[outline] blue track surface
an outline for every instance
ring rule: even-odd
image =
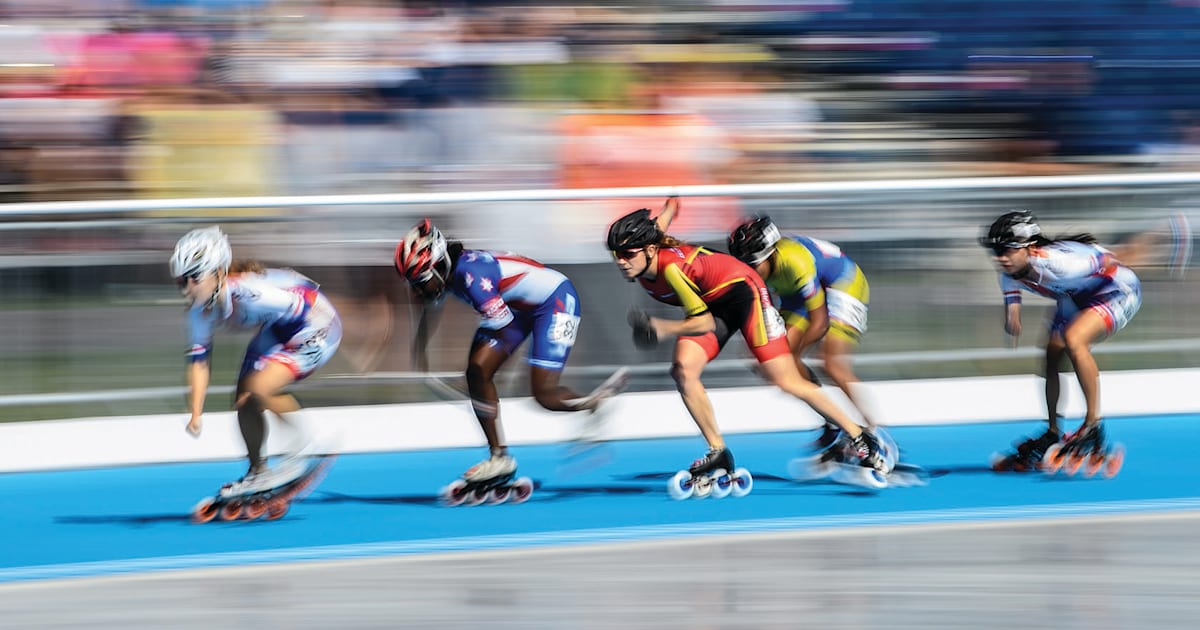
[[[906,461],[924,466],[932,475],[927,486],[868,491],[822,482],[798,483],[785,479],[787,462],[812,433],[730,435],[727,440],[740,465],[749,468],[756,478],[753,493],[742,499],[671,501],[665,490],[667,478],[703,451],[700,437],[607,443],[577,457],[568,457],[568,445],[513,448],[522,472],[541,485],[528,504],[448,508],[436,505],[435,492],[481,456],[479,449],[339,456],[322,485],[280,521],[192,524],[187,514],[193,504],[242,470],[239,462],[145,466],[79,471],[0,475],[0,493],[7,509],[0,513],[0,582],[182,568],[328,558],[343,558],[620,540],[638,540],[708,534],[1200,508],[1200,485],[1187,473],[1196,467],[1179,461],[1181,451],[1195,463],[1195,451],[1184,447],[1200,439],[1200,417],[1183,415],[1108,419],[1109,436],[1128,448],[1124,468],[1115,480],[1049,477],[1039,474],[996,474],[987,469],[990,454],[1041,428],[1037,422],[896,428],[891,433],[903,447]]]

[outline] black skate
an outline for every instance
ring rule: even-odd
[[[529,477],[516,477],[516,461],[508,455],[490,457],[473,467],[461,476],[440,490],[439,497],[443,504],[451,507],[460,505],[475,506],[482,504],[498,504],[506,502],[517,504],[527,501],[534,491],[534,483]]]
[[[308,495],[323,479],[335,456],[330,454],[315,457],[297,458],[283,462],[277,469],[248,474],[238,481],[223,485],[216,495],[201,500],[192,510],[192,521],[198,523],[204,523],[214,520],[231,521],[240,519],[253,520],[263,517],[267,520],[275,520],[284,516],[294,502]]]
[[[1089,426],[1084,423],[1077,431],[1051,446],[1046,450],[1041,466],[1042,470],[1048,474],[1053,475],[1061,471],[1070,477],[1082,470],[1085,477],[1090,478],[1099,472],[1106,478],[1116,477],[1123,464],[1124,448],[1119,442],[1108,446],[1102,421]]]
[[[714,498],[723,498],[731,494],[736,497],[743,497],[751,491],[753,482],[750,472],[744,468],[734,468],[733,456],[727,448],[711,449],[702,457],[694,461],[688,470],[681,470],[674,475],[668,485],[669,494],[673,499],[682,500],[692,497],[703,498],[710,496]]]
[[[824,451],[834,445],[842,434],[841,428],[834,424],[827,422],[823,425],[821,435],[809,445],[812,451]]]
[[[811,481],[825,478],[833,474],[838,465],[850,463],[843,433],[838,426],[826,423],[823,428],[820,436],[808,445],[809,455],[791,459],[788,463],[788,473],[791,478],[798,481]]]
[[[876,489],[888,486],[888,477],[894,465],[894,459],[888,456],[888,451],[870,430],[864,429],[858,437],[844,439],[845,462],[839,464],[831,477],[837,481]]]
[[[1015,444],[1016,450],[1008,454],[994,454],[991,463],[992,470],[999,472],[1025,472],[1038,470],[1042,464],[1044,455],[1051,446],[1058,442],[1061,438],[1060,434],[1053,431],[1048,430],[1040,436],[1028,438]]]
[[[843,432],[839,433],[835,442],[816,454],[790,460],[788,464],[788,473],[792,479],[804,482],[825,479],[835,482],[876,489],[892,485],[892,474],[895,469],[903,468],[903,475],[896,480],[900,486],[924,485],[924,472],[920,467],[898,464],[899,450],[893,439],[881,429],[864,429],[858,438],[851,438]]]

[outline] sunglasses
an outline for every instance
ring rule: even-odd
[[[204,272],[196,271],[180,276],[175,279],[178,288],[183,289],[187,287],[190,282],[197,282],[204,276]]]
[[[634,249],[630,249],[616,250],[612,252],[614,257],[621,260],[630,260],[646,249],[644,248],[638,248]]]
[[[411,290],[423,299],[433,299],[440,298],[446,288],[445,283],[431,273],[426,273],[421,280],[409,282]]]
[[[992,252],[997,257],[1006,255],[1010,250],[1023,249],[1028,245],[1020,244],[995,244],[988,247]]]

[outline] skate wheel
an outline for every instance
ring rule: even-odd
[[[888,485],[888,480],[886,475],[877,469],[871,468],[864,468],[864,473],[862,477],[865,486],[877,489],[882,489]]]
[[[995,472],[1008,472],[1013,470],[1012,463],[1006,455],[995,451],[990,458],[990,468]]]
[[[730,495],[732,491],[734,482],[731,474],[723,469],[719,469],[712,474],[711,491],[711,496],[715,499],[721,499]]]
[[[1106,458],[1105,452],[1093,452],[1086,456],[1083,463],[1083,473],[1086,478],[1091,478],[1102,469]]]
[[[694,491],[694,486],[692,482],[692,475],[687,471],[678,471],[671,479],[668,484],[668,492],[672,499],[679,500],[684,500],[690,498]]]
[[[270,521],[277,520],[283,517],[290,510],[290,501],[276,498],[267,502],[266,507],[266,513],[265,518]]]
[[[243,506],[242,501],[234,499],[228,502],[220,508],[219,515],[220,519],[226,521],[233,521],[238,519],[242,512]]]
[[[1074,476],[1080,471],[1088,455],[1076,452],[1070,454],[1065,458],[1065,462],[1063,468],[1063,472],[1069,476]]]
[[[192,521],[196,523],[206,523],[211,521],[218,515],[219,509],[215,501],[211,496],[200,501],[191,511]]]
[[[1044,454],[1041,467],[1044,472],[1051,475],[1055,474],[1063,467],[1065,460],[1065,456],[1062,451],[1062,443],[1055,443],[1048,448]]]
[[[467,482],[462,479],[456,479],[439,491],[439,497],[444,505],[451,507],[457,506],[463,503],[466,499],[468,493],[466,492]]]
[[[693,488],[693,497],[699,499],[704,499],[709,497],[712,493],[712,489],[715,482],[714,478],[708,473],[698,477],[694,477],[692,482]]]
[[[510,489],[509,500],[510,504],[518,504],[527,501],[532,495],[534,491],[534,485],[532,480],[527,477],[518,477],[512,484]]]
[[[1114,477],[1118,474],[1122,467],[1125,454],[1125,449],[1121,444],[1115,444],[1105,459],[1101,473],[1106,479],[1110,479]]]
[[[480,505],[486,502],[491,494],[491,490],[481,489],[476,489],[467,492],[464,500],[463,505],[471,507]]]
[[[254,520],[259,518],[267,512],[268,501],[260,497],[256,497],[248,501],[245,505],[241,517],[247,520]]]
[[[838,482],[870,489],[882,489],[888,485],[887,477],[878,470],[853,464],[840,464],[837,471],[833,474],[833,479]]]
[[[487,505],[494,505],[503,503],[508,500],[511,493],[511,486],[500,486],[491,490],[488,494],[486,501]]]
[[[753,479],[751,473],[745,468],[737,468],[732,475],[731,495],[736,498],[740,498],[746,496],[751,492],[753,485]]]

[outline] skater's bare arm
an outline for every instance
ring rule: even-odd
[[[420,306],[420,316],[415,332],[411,358],[413,368],[419,371],[427,372],[429,368],[427,353],[428,342],[436,330],[440,322],[442,307],[444,303],[439,302],[435,303],[427,303]]]
[[[210,370],[208,361],[195,361],[188,366],[187,377],[189,390],[188,399],[190,414],[190,419],[186,427],[187,432],[197,438],[202,430],[202,415],[208,386],[210,378]]]
[[[670,320],[651,317],[650,321],[660,338],[667,336],[698,335],[716,330],[715,320],[710,312],[706,312],[681,320]]]
[[[667,200],[662,211],[655,220],[657,226],[659,230],[665,233],[677,215],[680,209],[679,198],[675,196],[671,196]]]
[[[1020,303],[1010,303],[1006,307],[1005,332],[1009,335],[1011,345],[1015,346],[1021,334]]]

